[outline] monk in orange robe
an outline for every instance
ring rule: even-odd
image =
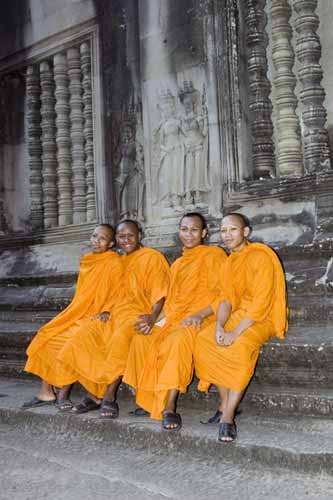
[[[104,395],[100,411],[101,418],[116,418],[119,413],[119,408],[116,398],[117,391],[122,379],[125,369],[129,350],[133,337],[150,332],[163,306],[169,285],[169,264],[163,255],[154,249],[143,247],[141,243],[141,229],[138,223],[132,220],[125,220],[118,224],[116,231],[117,246],[126,254],[121,258],[123,266],[123,276],[121,286],[121,293],[115,307],[112,312],[111,322],[108,326],[109,332],[109,340],[102,350],[99,345],[95,351],[91,350],[85,358],[88,359],[85,377],[90,380],[90,384],[84,384],[90,393],[74,410],[78,413],[84,413],[94,408],[94,402],[98,404]],[[82,366],[75,360],[81,360],[82,356],[73,355],[73,343],[70,343],[71,355],[66,345],[61,357],[61,362],[78,372],[82,372]],[[76,352],[81,352],[88,343],[94,343],[95,333],[90,329],[75,345]]]
[[[185,392],[193,376],[193,357],[194,339],[201,324],[208,325],[214,322],[213,316],[204,320],[200,313],[219,296],[218,276],[220,268],[227,256],[221,248],[203,245],[203,241],[207,234],[207,226],[204,217],[198,213],[190,213],[183,216],[180,223],[179,236],[184,248],[182,256],[174,262],[171,268],[171,283],[164,309],[164,326],[155,326],[149,336],[136,336],[132,342],[125,372],[124,381],[136,389],[136,401],[139,407],[149,412],[152,418],[163,419],[163,429],[179,429],[181,425],[181,416],[176,411],[176,405],[179,392]]]
[[[218,388],[221,400],[218,412],[208,421],[219,422],[219,441],[230,442],[236,439],[237,433],[235,422],[235,412],[253,375],[261,346],[273,335],[283,339],[288,326],[287,319],[286,288],[283,270],[278,258],[274,251],[262,243],[250,243],[247,239],[251,231],[250,224],[247,218],[241,214],[233,213],[223,218],[221,229],[222,240],[231,252],[221,271],[221,297],[210,306],[217,311],[217,322],[202,330],[196,339],[194,353],[195,369],[199,379],[199,389],[207,392],[211,384],[215,384]]]
[[[67,308],[40,329],[30,344],[27,350],[28,359],[25,367],[25,371],[35,374],[43,380],[38,394],[30,401],[24,403],[23,408],[30,408],[56,402],[53,386],[62,388],[58,394],[57,403],[61,410],[71,409],[72,405],[69,399],[70,386],[75,379],[60,376],[57,360],[57,356],[68,340],[85,328],[92,322],[107,322],[115,302],[118,297],[122,273],[121,258],[118,254],[109,250],[113,245],[113,228],[107,224],[101,224],[96,227],[91,237],[92,252],[82,257],[80,264],[79,275],[75,294],[73,300]]]

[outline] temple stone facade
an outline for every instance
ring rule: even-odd
[[[4,26],[0,36],[0,277],[71,272],[77,270],[77,260],[96,221],[113,223],[122,218],[136,218],[144,225],[146,243],[173,255],[178,247],[177,228],[180,216],[187,211],[198,210],[209,219],[211,243],[219,242],[218,226],[223,213],[236,210],[248,214],[255,228],[254,237],[279,249],[329,245],[332,237],[333,181],[331,154],[333,147],[333,71],[331,62],[333,7],[331,0],[149,0],[25,0],[13,0],[0,8]]]

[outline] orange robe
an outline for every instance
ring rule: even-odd
[[[83,329],[79,335],[73,336],[59,353],[57,359],[60,366],[59,371],[61,375],[66,374],[83,385],[88,391],[99,398],[103,397],[108,385],[122,375],[126,364],[128,350],[132,339],[135,334],[134,326],[140,314],[149,313],[153,305],[166,295],[169,282],[169,265],[162,254],[150,248],[141,248],[127,256],[121,257],[123,272],[119,295],[112,311],[110,320],[106,323],[98,322],[92,322]]]
[[[108,251],[101,254],[89,253],[81,258],[79,274],[75,295],[69,306],[39,330],[27,349],[28,360],[25,367],[25,371],[31,372],[52,385],[59,387],[74,382],[72,375],[65,372],[60,373],[57,361],[57,357],[68,340],[91,323],[99,323],[99,320],[90,320],[91,316],[106,311],[111,312],[118,298],[122,272],[121,256],[112,251]]]
[[[229,256],[221,272],[221,280],[222,290],[220,299],[213,304],[213,308],[217,310],[219,303],[225,300],[229,301],[232,306],[231,315],[225,325],[225,331],[230,331],[237,326],[243,318],[248,318],[256,322],[240,335],[231,346],[219,346],[215,340],[216,323],[211,325],[200,332],[196,339],[194,353],[195,370],[199,379],[199,389],[207,392],[211,383],[239,392],[243,391],[247,386],[253,374],[261,346],[272,336],[283,338],[288,326],[287,319],[286,288],[282,267],[274,251],[264,244],[258,243],[250,243],[240,251],[233,253]]]
[[[136,400],[138,405],[150,412],[152,418],[160,419],[168,398],[170,389],[177,389],[181,392],[185,392],[193,376],[193,353],[194,341],[197,331],[192,327],[182,327],[181,322],[187,317],[210,305],[219,295],[219,271],[226,257],[225,251],[218,247],[199,246],[192,249],[184,249],[183,255],[171,265],[171,283],[164,309],[166,320],[164,327],[155,326],[151,334],[146,336],[142,335],[136,336],[132,343],[125,373],[123,380],[136,389]],[[204,320],[204,325],[211,324],[214,320],[213,316]]]
[[[121,285],[121,294],[112,312],[111,320],[104,328],[93,325],[80,337],[67,344],[57,358],[65,367],[67,371],[71,370],[77,372],[78,380],[93,394],[99,398],[103,397],[108,385],[124,374],[129,348],[133,338],[138,334],[134,327],[139,315],[150,313],[153,305],[168,294],[170,268],[168,262],[161,253],[150,248],[143,247],[121,258],[123,265],[123,277]],[[86,368],[83,373],[81,361],[84,356]],[[101,333],[105,339],[99,344],[98,339]],[[87,345],[93,347],[87,350]],[[95,346],[95,350],[91,350]]]

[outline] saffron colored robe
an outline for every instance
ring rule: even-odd
[[[91,317],[104,311],[111,312],[119,296],[119,288],[121,283],[122,269],[122,261],[120,256],[111,250],[100,254],[89,253],[81,258],[79,274],[75,295],[68,307],[39,330],[27,349],[28,360],[25,367],[25,371],[31,372],[52,385],[59,387],[74,382],[72,375],[65,372],[61,374],[58,366],[57,357],[68,341],[75,335],[91,323],[95,324],[102,323],[98,320],[92,320]]]
[[[233,330],[244,317],[256,322],[248,328],[229,346],[221,346],[216,343],[215,338],[216,323],[210,325],[199,333],[195,341],[194,356],[195,368],[199,381],[199,390],[208,391],[210,385],[215,384],[239,392],[244,391],[253,375],[261,346],[272,336],[283,338],[288,327],[287,316],[286,291],[283,269],[275,252],[266,245],[259,243],[250,243],[240,251],[231,253],[221,271],[221,282],[222,290],[220,299],[213,304],[213,308],[217,311],[219,303],[226,300],[232,304],[232,312],[224,327],[226,332]]]
[[[160,419],[168,398],[170,389],[177,389],[181,392],[185,392],[193,376],[193,353],[194,341],[197,331],[193,326],[183,327],[181,323],[184,319],[210,305],[219,295],[219,271],[227,255],[220,247],[210,247],[201,245],[192,249],[184,249],[182,257],[176,260],[171,267],[171,283],[164,309],[166,320],[164,327],[154,326],[151,335],[137,335],[132,342],[123,381],[136,389],[136,401],[139,406],[150,412],[152,418]],[[205,319],[203,325],[214,323],[214,316]]]
[[[107,324],[98,323],[92,324],[83,332],[68,342],[58,356],[58,361],[67,373],[71,372],[84,387],[98,398],[103,398],[108,385],[124,374],[129,348],[133,337],[138,335],[134,326],[138,320],[138,315],[150,313],[153,305],[168,294],[170,268],[167,261],[161,253],[150,248],[142,247],[128,255],[121,257],[123,269],[123,276],[121,284],[121,292],[111,314],[110,320]]]

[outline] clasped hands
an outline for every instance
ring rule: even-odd
[[[238,331],[234,329],[229,332],[225,332],[223,327],[218,323],[217,324],[215,334],[216,343],[221,346],[227,346],[232,345],[235,341],[240,335]]]

